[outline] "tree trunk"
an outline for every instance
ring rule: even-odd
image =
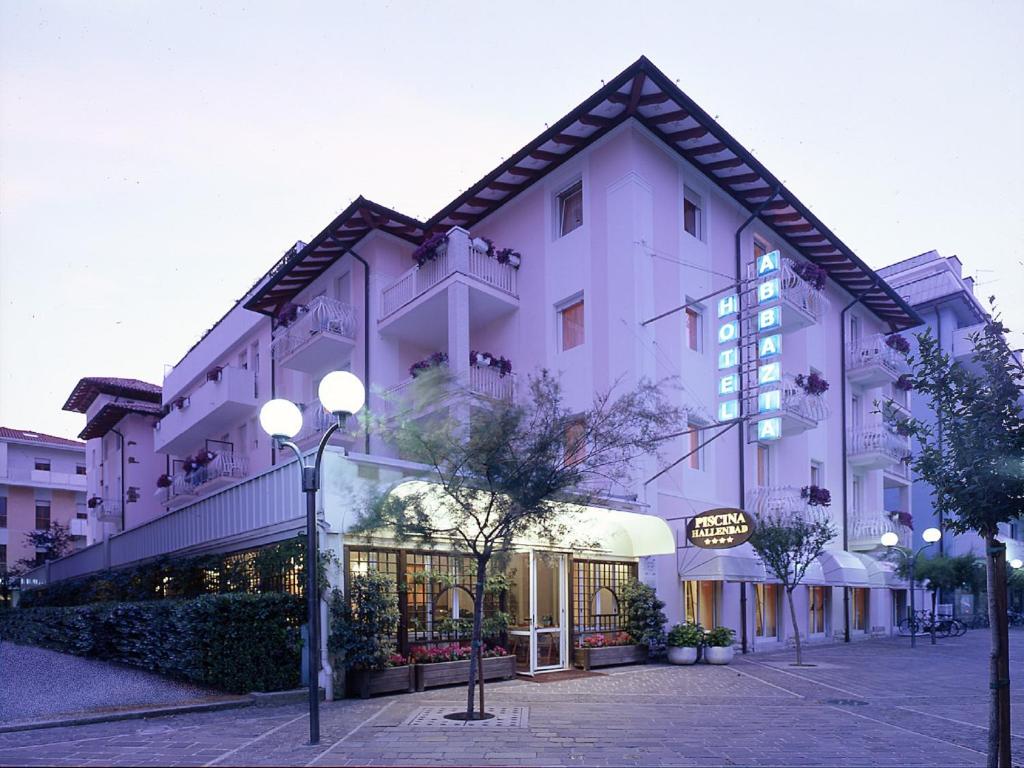
[[[797,622],[797,617],[792,595],[793,589],[788,587],[786,591],[787,597],[787,601],[789,605],[791,621],[792,626],[796,652],[796,665],[802,665],[802,653],[799,629]]]
[[[484,685],[482,667],[482,618],[486,575],[487,557],[478,557],[477,563],[476,588],[473,596],[474,600],[474,609],[470,664],[468,683],[466,719],[471,721],[474,717],[475,684],[479,669],[481,701],[481,717],[483,713],[483,691]]]
[[[986,537],[987,598],[991,638],[990,669],[990,697],[987,765],[991,768],[1011,768],[1010,721],[1010,688],[1007,609],[1006,602],[1005,544],[997,540],[993,534]]]

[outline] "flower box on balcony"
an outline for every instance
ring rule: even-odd
[[[446,685],[468,684],[470,664],[469,660],[415,664],[415,691],[422,691],[428,688]],[[512,655],[486,658],[483,664],[485,680],[510,679],[516,675],[516,658]]]
[[[388,667],[380,670],[349,670],[346,677],[346,686],[348,697],[358,696],[365,699],[370,696],[398,692],[414,692],[416,681],[414,672],[415,666],[411,664],[405,665]]]
[[[588,671],[593,668],[627,664],[647,663],[649,651],[647,645],[630,644],[626,645],[597,647],[586,647],[574,649],[574,665]]]

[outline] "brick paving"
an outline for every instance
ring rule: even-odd
[[[488,702],[495,707],[528,707],[527,727],[483,728],[470,725],[432,729],[410,724],[421,707],[458,706],[464,701],[462,688],[439,689],[419,694],[335,702],[322,705],[322,744],[306,746],[307,720],[303,705],[233,710],[0,734],[0,766],[21,765],[471,765],[564,766],[955,766],[984,764],[987,679],[987,634],[975,631],[911,651],[906,640],[884,640],[811,647],[807,659],[821,666],[793,669],[786,653],[739,658],[729,667],[674,667],[659,665],[618,668],[603,676],[572,679],[543,685],[514,681],[489,685]],[[1011,634],[1012,666],[1016,673],[1013,726],[1015,759],[1024,763],[1024,631]]]

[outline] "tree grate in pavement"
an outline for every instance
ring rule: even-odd
[[[441,707],[420,707],[413,711],[402,724],[413,727],[450,728],[454,727],[485,728],[527,728],[528,722],[529,708],[520,706],[488,708],[488,712],[494,715],[491,719],[475,721],[462,721],[446,719],[445,715],[460,711],[456,705]]]
[[[869,705],[867,701],[852,699],[831,699],[825,700],[821,703],[837,706],[864,706]]]

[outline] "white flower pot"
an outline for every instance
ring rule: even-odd
[[[734,654],[734,649],[732,646],[724,647],[705,646],[704,651],[704,657],[707,663],[721,665],[728,664],[732,661]]]
[[[690,665],[695,663],[697,659],[698,651],[697,647],[674,647],[670,646],[667,650],[668,659],[670,663],[680,665]]]
[[[481,237],[478,237],[473,239],[473,245],[478,251],[485,252],[485,254],[488,249],[488,242]]]

